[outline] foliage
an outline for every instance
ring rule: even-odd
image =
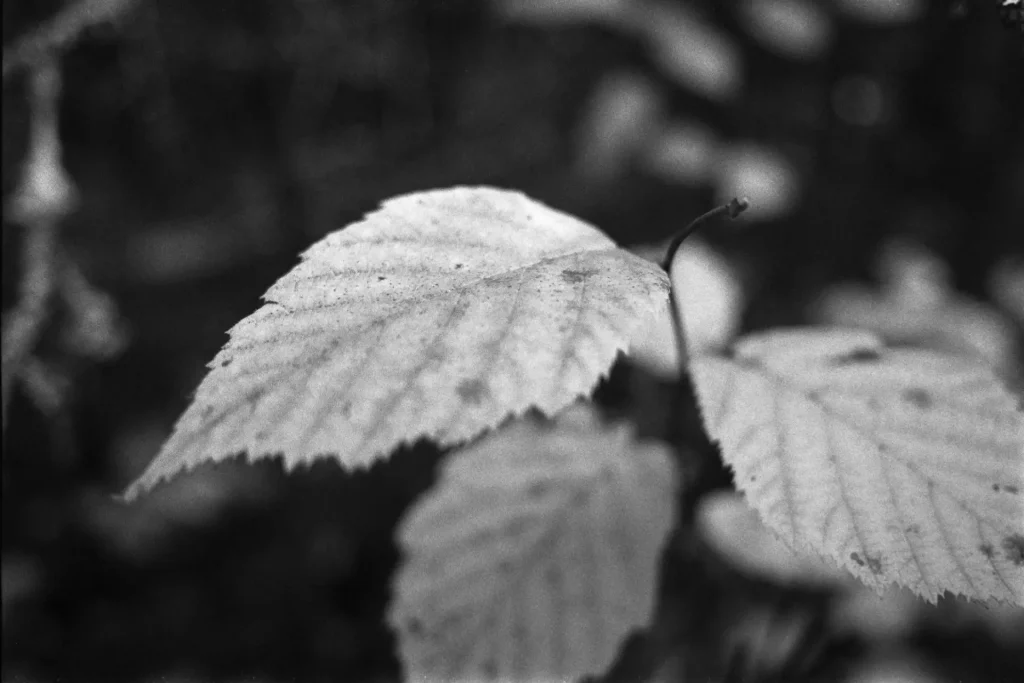
[[[424,440],[354,473],[324,462],[283,472],[278,463],[230,460],[180,476],[126,506],[112,497],[156,455],[230,326],[259,307],[256,297],[295,263],[296,253],[392,196],[451,184],[512,186],[601,227],[615,242],[660,262],[665,240],[685,217],[739,194],[757,205],[729,229],[705,231],[702,250],[687,242],[672,278],[693,351],[726,350],[734,334],[799,323],[867,327],[892,346],[920,346],[981,359],[1017,394],[1022,389],[1021,214],[1019,128],[1022,109],[1020,33],[1001,23],[997,3],[652,0],[286,1],[229,0],[215,4],[120,0],[4,2],[3,281],[5,423],[3,469],[3,679],[17,681],[190,681],[395,680],[400,672],[393,632],[386,625],[390,581],[401,568],[395,525],[430,487],[443,454]],[[704,528],[711,502],[734,487],[719,450],[708,441],[686,383],[677,384],[679,362],[667,305],[627,358],[619,357],[593,395],[604,421],[634,424],[643,440],[668,443],[681,473],[676,526],[665,548],[652,626],[626,640],[609,680],[808,681],[874,680],[906,669],[919,681],[1017,681],[1024,677],[1016,651],[1024,610],[941,597],[935,606],[893,589],[881,600],[829,560],[793,556],[736,493],[732,515]],[[45,160],[34,177],[56,179],[71,192],[27,224],[17,210],[34,158]],[[847,575],[846,581],[820,581],[822,571]]]
[[[265,293],[266,306],[231,329],[231,341],[210,364],[211,370],[165,448],[129,493],[129,497],[177,471],[246,451],[253,457],[282,454],[288,467],[330,453],[347,468],[366,466],[404,443],[428,436],[442,446],[457,444],[534,405],[550,415],[591,390],[639,326],[667,297],[667,278],[655,266],[620,249],[592,227],[511,192],[465,188],[413,194],[393,199],[366,220],[330,235],[303,254],[303,262]]]
[[[594,229],[516,194],[485,188],[457,188],[390,199],[379,213],[327,237],[265,295],[268,305],[238,325],[165,449],[128,492],[129,499],[170,475],[245,450],[257,455],[282,453],[287,464],[326,455],[350,470],[424,434],[442,445],[457,444],[532,406],[551,416],[589,387],[646,317],[661,313],[667,277],[640,259],[616,249]],[[996,598],[1024,606],[1024,414],[985,366],[932,352],[885,349],[870,332],[810,328],[775,332],[740,340],[726,359],[703,353],[688,359],[705,422],[763,521],[795,550],[825,554],[880,591],[893,580],[933,602],[945,591],[982,600]],[[451,458],[444,480],[409,516],[399,534],[409,556],[399,573],[391,620],[410,679],[545,680],[604,673],[631,627],[649,625],[656,556],[670,528],[673,473],[664,457],[656,467],[615,437],[583,432],[541,433],[513,425]]]
[[[406,515],[398,532],[406,558],[395,580],[395,596],[389,615],[410,680],[572,680],[605,673],[614,661],[623,640],[632,630],[649,626],[656,610],[659,560],[672,527],[678,481],[674,463],[663,444],[637,444],[626,425],[606,428],[589,408],[572,408],[550,426],[531,421],[512,425],[455,454],[445,464],[441,482]]]

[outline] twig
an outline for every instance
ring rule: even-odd
[[[2,369],[0,373],[2,384],[2,398],[3,426],[6,427],[7,406],[19,368],[30,354],[44,322],[47,302],[53,288],[53,256],[56,240],[55,221],[45,221],[31,229],[26,236],[22,254],[23,272],[19,302],[16,308],[3,320],[2,333]]]
[[[21,365],[29,358],[46,318],[47,303],[54,289],[56,249],[56,230],[61,218],[71,211],[75,202],[75,190],[61,163],[61,149],[58,131],[58,105],[61,83],[57,59],[51,56],[34,63],[30,95],[31,118],[30,141],[21,184],[9,208],[12,220],[23,225],[26,232],[24,237],[18,301],[13,311],[4,318],[2,326],[2,363],[0,367],[2,390],[2,423],[5,428],[8,402]]]
[[[38,358],[30,357],[22,365],[19,372],[19,380],[24,392],[30,397],[34,406],[44,414],[51,417],[57,414],[67,395],[70,385],[68,377],[63,373],[48,365]]]
[[[57,292],[69,318],[61,332],[62,341],[67,350],[76,356],[97,361],[107,360],[119,354],[127,344],[129,334],[126,326],[119,318],[119,313],[112,297],[95,286],[87,279],[75,262],[62,251],[57,256]]]
[[[2,76],[4,80],[20,68],[31,66],[70,46],[86,28],[105,22],[118,19],[136,0],[79,0],[66,7],[52,18],[39,26],[28,35],[17,40],[11,48],[4,50],[2,61]]]

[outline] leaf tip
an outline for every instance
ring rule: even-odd
[[[150,491],[157,485],[167,479],[167,476],[153,477],[147,476],[148,471],[134,480],[126,487],[122,493],[113,495],[113,499],[117,502],[121,504],[129,505],[135,502],[141,495]]]
[[[190,471],[194,466],[185,466],[170,470],[162,466],[160,454],[158,455],[141,474],[128,485],[121,494],[114,496],[118,501],[127,504],[132,504],[142,495],[151,491],[158,486],[168,481],[179,474]]]

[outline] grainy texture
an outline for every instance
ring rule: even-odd
[[[844,565],[866,584],[879,590],[895,581],[933,602],[946,591],[981,600],[994,598],[1024,605],[1024,566],[1012,549],[1024,522],[1024,418],[988,368],[953,357],[927,351],[887,349],[870,332],[808,329],[773,332],[740,340],[731,359],[703,356],[692,362],[694,382],[709,434],[720,443],[724,460],[735,470],[735,481],[768,526],[794,549],[818,551]]]
[[[667,297],[668,279],[656,266],[622,250],[595,228],[516,193],[488,188],[459,188],[405,195],[389,201],[363,221],[328,236],[305,252],[301,263],[265,293],[266,305],[236,325],[167,443],[145,473],[128,491],[129,498],[180,470],[247,452],[251,458],[282,454],[287,467],[333,454],[346,469],[369,465],[404,443],[427,437],[444,446],[462,442],[533,406],[550,415],[592,390],[633,334]]]
[[[676,482],[675,469],[667,447],[634,442],[628,430],[563,424],[552,427],[520,422],[451,457],[440,482],[413,507],[399,526],[399,539],[406,556],[397,576],[389,620],[399,637],[399,650],[408,681],[568,681],[606,672],[630,631],[650,625],[655,610],[661,552],[673,523]]]

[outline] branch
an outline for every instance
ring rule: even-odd
[[[73,44],[85,29],[109,21],[114,21],[126,12],[136,0],[79,0],[65,7],[52,18],[39,26],[28,35],[16,40],[12,47],[3,51],[2,66],[2,78],[5,80],[20,68],[33,66]]]
[[[76,356],[97,361],[107,360],[119,354],[128,343],[129,333],[127,327],[120,318],[116,305],[111,296],[95,287],[85,276],[75,262],[61,250],[57,259],[57,293],[68,317],[61,332],[61,338],[64,349]]]
[[[21,367],[30,356],[45,322],[47,303],[54,289],[57,229],[60,220],[74,208],[76,191],[61,163],[61,147],[58,132],[58,109],[61,81],[57,58],[49,55],[34,63],[29,97],[31,113],[29,146],[21,183],[9,207],[11,220],[24,226],[26,233],[24,237],[18,299],[13,311],[3,318],[0,381],[2,388],[2,423],[5,428],[8,402]]]

